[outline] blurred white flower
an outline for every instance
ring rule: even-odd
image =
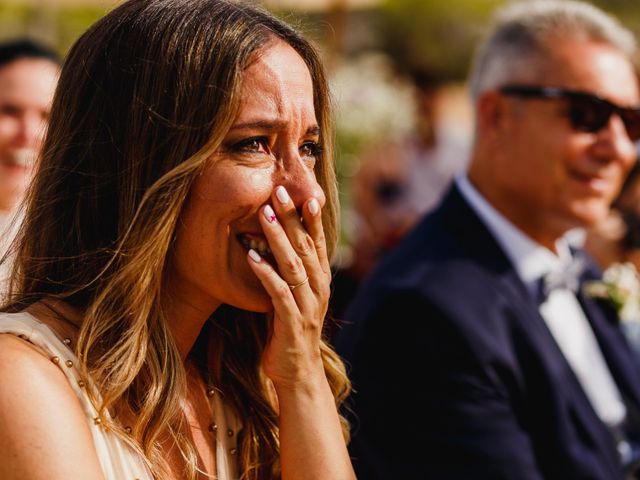
[[[608,300],[613,304],[620,318],[623,323],[640,322],[640,277],[637,270],[633,264],[627,262],[623,263],[617,263],[606,269],[604,273],[601,281],[596,281],[586,282],[584,286],[585,293],[593,297]]]
[[[355,59],[345,61],[334,70],[330,80],[335,101],[337,132],[338,138],[349,143],[352,147],[351,153],[358,153],[359,148],[366,147],[368,143],[400,138],[410,133],[414,127],[416,116],[416,107],[413,87],[409,82],[399,78],[393,69],[393,64],[386,55],[379,53],[367,53]]]

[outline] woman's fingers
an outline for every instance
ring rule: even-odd
[[[272,206],[268,205],[263,208],[263,217],[261,220],[262,227],[271,251],[276,261],[280,275],[285,282],[289,285],[296,285],[302,282],[307,278],[308,274],[304,263],[296,251],[291,244],[288,238],[283,226],[279,221],[280,216],[276,216]]]
[[[295,314],[297,309],[295,302],[291,302],[290,289],[285,280],[283,280],[269,263],[263,259],[254,249],[248,251],[249,263],[254,272],[263,285],[265,289],[272,299],[275,309],[283,313]]]
[[[263,218],[268,222],[264,226],[265,234],[278,265],[281,275],[289,285],[297,285],[309,278],[309,284],[314,291],[318,290],[320,285],[326,280],[326,274],[322,259],[318,256],[320,252],[326,259],[326,248],[318,253],[317,244],[322,240],[314,237],[308,229],[307,222],[311,224],[316,235],[323,237],[319,205],[316,199],[311,199],[306,202],[302,210],[305,221],[304,226],[297,209],[284,187],[280,186],[275,189],[273,209],[269,210],[269,206],[264,208],[270,213]],[[311,207],[315,209],[316,215],[312,215],[308,205],[317,204]],[[274,217],[270,215],[273,210],[278,222],[268,221]]]
[[[311,198],[305,205],[303,209],[303,220],[308,232],[313,240],[315,246],[316,254],[320,263],[321,268],[326,275],[330,275],[330,261],[329,263],[326,241],[322,221],[322,217],[320,214],[320,206],[318,200],[315,198]]]
[[[264,205],[259,219],[265,236],[275,260],[275,265],[260,258],[257,252],[250,250],[248,256],[251,267],[272,299],[274,310],[273,332],[263,357],[264,372],[276,383],[287,383],[296,382],[309,377],[309,373],[316,369],[319,356],[319,343],[330,292],[330,275],[327,268],[328,263],[321,218],[320,205],[317,199],[311,197],[301,206],[295,204],[283,187],[278,187],[274,192],[271,205]]]

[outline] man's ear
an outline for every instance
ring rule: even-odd
[[[495,90],[490,90],[481,94],[476,101],[477,128],[479,134],[486,137],[491,136],[491,137],[500,132],[507,117],[507,112],[508,106],[504,96]]]

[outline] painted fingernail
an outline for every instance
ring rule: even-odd
[[[283,186],[278,186],[275,191],[277,199],[283,204],[287,204],[289,202],[290,198],[286,190]]]
[[[273,223],[277,222],[277,218],[274,212],[274,211],[270,205],[266,205],[263,211],[263,213],[265,217],[269,223]]]
[[[316,216],[318,213],[320,209],[319,202],[314,198],[313,198],[309,201],[308,206],[309,210],[311,214],[311,215]]]
[[[260,263],[261,261],[261,257],[255,250],[251,249],[250,249],[248,253],[250,258],[256,263]]]

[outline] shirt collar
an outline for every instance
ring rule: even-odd
[[[518,275],[530,292],[535,291],[537,281],[547,273],[564,268],[572,259],[570,243],[566,235],[556,241],[557,254],[536,242],[518,228],[491,205],[470,182],[465,173],[456,177],[455,182],[462,195],[490,231],[513,265]]]

